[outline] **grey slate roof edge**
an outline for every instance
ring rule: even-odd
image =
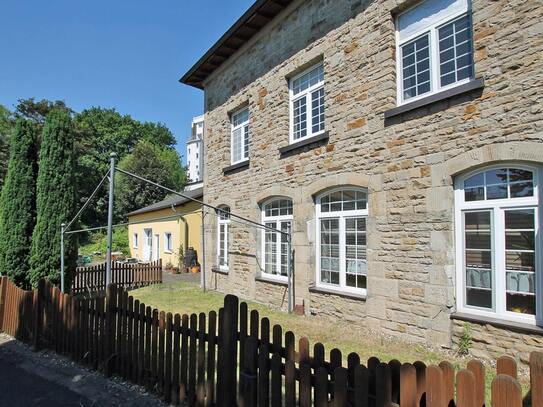
[[[126,216],[131,216],[145,213],[163,209],[184,204],[189,202],[192,200],[187,198],[178,196],[179,197],[168,198],[164,200],[126,214]],[[203,198],[203,188],[199,188],[194,190],[189,191],[185,191],[182,193],[188,197],[195,199]]]

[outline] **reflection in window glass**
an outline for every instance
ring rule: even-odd
[[[495,169],[479,173],[467,179],[464,183],[464,194],[466,202],[471,201],[489,200],[513,198],[526,197],[533,196],[533,176],[532,172],[526,170],[505,168]]]
[[[492,263],[491,224],[491,211],[478,211],[476,212],[465,212],[464,216],[465,238],[464,236],[465,254],[465,274],[466,296],[466,305],[491,309],[493,305]]]

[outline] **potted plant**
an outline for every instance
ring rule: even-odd
[[[169,260],[165,265],[165,270],[169,272],[173,272],[174,267],[172,263]]]

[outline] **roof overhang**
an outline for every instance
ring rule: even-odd
[[[276,16],[288,6],[294,0],[257,0],[234,24],[194,65],[180,80],[180,82],[200,89],[204,88],[203,82],[223,63],[245,44]]]

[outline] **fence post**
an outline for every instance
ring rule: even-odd
[[[0,331],[4,331],[3,323],[4,317],[4,313],[6,300],[7,284],[9,280],[6,276],[2,276],[4,277],[0,277]]]
[[[106,316],[105,314],[106,332],[104,358],[106,376],[111,376],[112,372],[114,354],[115,350],[114,344],[115,338],[115,318],[114,313],[116,309],[116,301],[117,293],[116,286],[112,284],[107,286],[106,299]]]
[[[39,350],[40,346],[40,339],[42,326],[43,312],[43,301],[45,285],[45,280],[42,279],[38,282],[38,286],[33,299],[33,346],[35,351]]]
[[[237,393],[235,389],[237,388],[236,380],[237,366],[237,347],[239,299],[233,295],[227,295],[224,300],[224,320],[222,344],[221,360],[219,376],[222,376],[220,394],[224,396],[218,397],[221,406],[230,407],[235,407],[237,402],[236,397]]]

